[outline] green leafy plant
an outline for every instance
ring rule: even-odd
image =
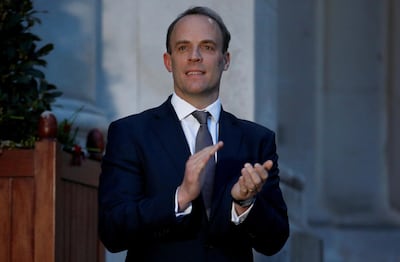
[[[77,142],[76,141],[77,134],[80,128],[76,127],[73,128],[74,124],[75,121],[79,113],[83,110],[84,106],[82,106],[76,110],[67,120],[67,118],[61,121],[58,125],[57,139],[63,146],[65,151],[72,151]]]
[[[46,66],[47,64],[43,57],[50,53],[54,49],[53,44],[49,43],[39,47],[37,44],[41,39],[31,31],[34,26],[41,23],[40,19],[36,16],[39,12],[33,9],[32,0],[1,0],[0,5],[0,122],[0,141],[11,141],[21,147],[32,147],[38,136],[38,124],[41,113],[47,110],[51,110],[51,106],[57,97],[61,96],[63,92],[57,91],[56,85],[46,82],[45,74],[39,69]]]

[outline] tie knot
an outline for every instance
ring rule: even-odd
[[[209,114],[210,116],[209,112],[205,111],[197,111],[199,110],[192,112],[192,114],[202,126],[202,124],[207,124],[207,121]]]

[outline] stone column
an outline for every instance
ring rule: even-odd
[[[315,174],[314,169],[316,148],[315,127],[316,123],[315,114],[315,34],[314,24],[315,20],[315,7],[313,1],[301,1],[279,0],[276,4],[276,32],[268,41],[276,41],[275,47],[271,53],[272,58],[276,57],[276,61],[273,65],[274,70],[271,76],[276,82],[269,81],[269,85],[275,86],[275,90],[268,87],[265,97],[273,96],[273,107],[276,115],[277,147],[280,158],[280,175],[285,199],[287,203],[291,229],[290,238],[284,250],[287,254],[284,261],[321,261],[323,252],[322,241],[311,229],[308,222],[307,212],[310,208],[310,203],[315,197]],[[269,108],[268,102],[259,107]],[[263,25],[270,28],[271,20],[267,23]],[[264,67],[256,67],[262,71]]]
[[[310,219],[314,228],[319,229],[324,241],[324,261],[376,261],[380,260],[395,261],[398,257],[398,245],[400,238],[400,213],[395,209],[397,187],[390,184],[398,181],[398,161],[389,156],[400,149],[392,132],[398,130],[398,99],[394,98],[398,91],[395,69],[398,64],[398,48],[394,45],[398,40],[397,25],[388,26],[390,19],[397,20],[394,9],[396,1],[364,1],[356,0],[348,1],[318,0],[317,35],[317,58],[316,77],[317,89],[317,141],[315,165],[316,179],[315,207],[310,211]]]
[[[387,84],[388,90],[387,94],[388,104],[388,141],[391,141],[388,144],[388,175],[389,199],[390,206],[398,212],[400,212],[400,192],[397,187],[400,185],[400,161],[398,161],[400,153],[400,84],[400,2],[395,0],[390,0],[388,3],[388,48],[387,52],[388,68],[388,75]]]
[[[317,152],[318,173],[320,177],[318,197],[329,211],[331,222],[350,225],[393,224],[392,217],[388,215],[385,178],[386,166],[384,118],[386,114],[384,69],[385,70],[384,56],[386,45],[386,33],[384,29],[386,25],[384,1],[347,1],[346,3],[338,1],[324,1],[323,7],[321,45],[322,53],[318,54],[323,60],[319,69],[321,76],[318,86],[318,143]]]
[[[254,8],[254,47],[253,51],[254,65],[254,109],[255,121],[268,127],[276,132],[278,127],[278,106],[277,82],[278,80],[277,74],[278,70],[277,65],[278,59],[278,11],[277,13],[278,4],[276,0],[256,0]]]

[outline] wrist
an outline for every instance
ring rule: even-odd
[[[179,186],[177,189],[177,195],[178,211],[182,211],[189,207],[191,201],[187,196],[186,192]]]

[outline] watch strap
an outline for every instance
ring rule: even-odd
[[[237,200],[233,198],[232,197],[233,202],[237,204],[242,207],[247,207],[253,204],[255,200],[255,197],[251,197],[253,198],[242,200]]]

